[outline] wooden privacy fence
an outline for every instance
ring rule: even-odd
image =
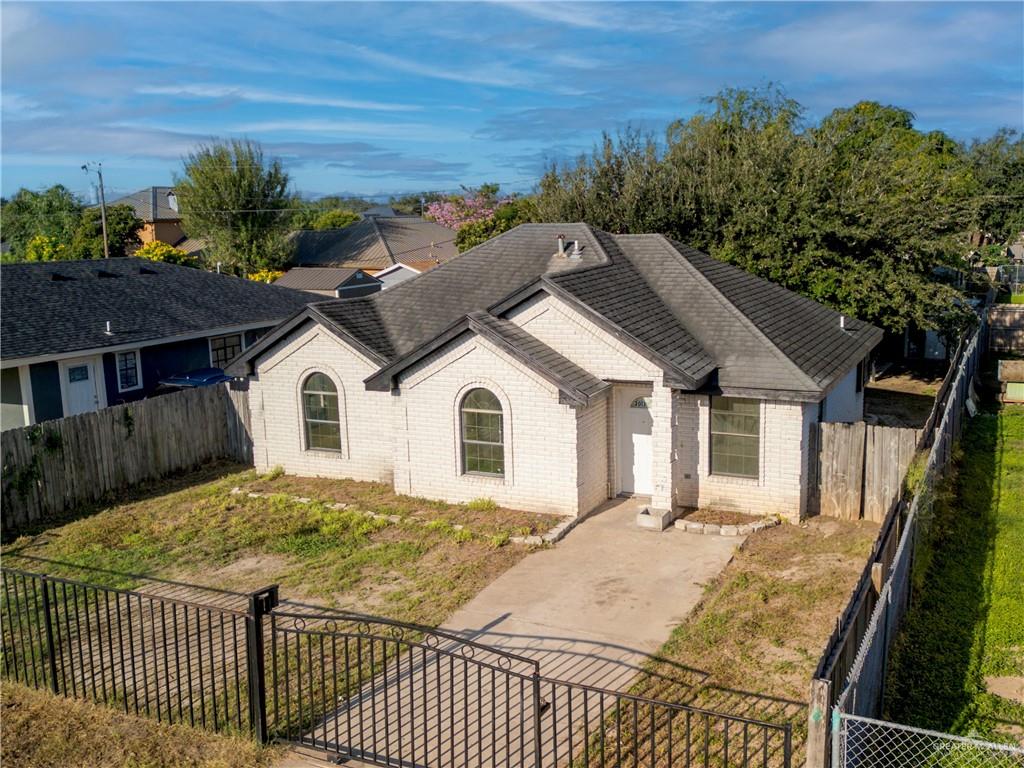
[[[858,422],[853,424],[835,423],[819,423],[819,486],[820,514],[837,518],[854,520],[862,518],[878,522],[883,521],[900,492],[907,469],[915,454],[922,432],[916,429],[878,426]]]
[[[0,454],[3,460],[3,529],[5,533],[84,503],[98,501],[106,494],[219,458],[229,458],[245,463],[252,463],[248,392],[231,390],[226,384],[187,390],[0,433]]]

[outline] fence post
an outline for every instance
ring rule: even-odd
[[[845,756],[841,754],[842,747],[841,734],[842,721],[840,711],[838,705],[832,709],[831,724],[831,768],[840,768],[845,765]]]
[[[249,595],[248,615],[246,619],[246,643],[250,724],[254,735],[261,744],[269,743],[266,708],[266,685],[263,628],[263,617],[276,607],[279,599],[278,585],[272,585]]]
[[[58,696],[61,692],[57,676],[56,652],[50,607],[49,588],[49,581],[44,574],[41,578],[42,591],[42,607],[44,614],[44,622],[47,647],[48,662],[52,692]]]
[[[532,676],[532,689],[534,716],[534,768],[541,768],[542,751],[541,730],[541,686],[539,665],[534,668]]]
[[[832,685],[830,679],[814,678],[811,681],[810,698],[808,714],[808,730],[806,742],[806,768],[827,768],[828,762],[828,719],[831,703]]]

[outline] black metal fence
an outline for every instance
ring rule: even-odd
[[[261,689],[253,649],[259,650],[259,627],[243,598],[238,607],[202,603],[176,596],[119,589],[4,567],[1,586],[3,670],[7,678],[38,688],[48,688],[55,694],[89,699],[169,723],[184,723],[221,732],[259,732],[260,712],[254,712],[249,692]],[[259,592],[251,599],[257,603],[265,598]]]
[[[538,661],[436,629],[282,602],[275,586],[247,595],[155,581],[135,590],[118,589],[4,567],[1,571],[3,673],[8,678],[61,695],[91,699],[164,722],[183,723],[220,732],[250,732],[260,741],[282,740],[385,766],[533,766],[689,768],[790,768],[792,748],[790,727],[676,704],[543,676]]]

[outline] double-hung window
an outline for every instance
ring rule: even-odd
[[[760,401],[752,399],[719,397],[711,397],[711,474],[753,478],[759,478]]]
[[[302,392],[303,416],[307,449],[341,451],[341,444],[339,401],[337,387],[327,375],[318,372],[310,375],[303,384]]]
[[[216,368],[224,369],[230,361],[239,355],[243,350],[242,334],[232,334],[222,336],[209,338],[210,349],[211,365]]]
[[[138,389],[142,387],[142,381],[139,352],[135,350],[116,353],[116,360],[118,391],[124,392]]]
[[[504,429],[502,408],[500,402],[492,392],[482,388],[476,388],[467,393],[462,402],[460,410],[462,453],[462,471],[467,474],[481,474],[503,477],[505,473],[504,454]]]

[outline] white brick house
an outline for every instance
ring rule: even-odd
[[[231,369],[249,380],[256,468],[280,466],[290,473],[384,481],[403,493],[460,502],[486,496],[505,506],[568,515],[586,514],[608,498],[623,494],[650,497],[650,510],[669,520],[680,507],[708,507],[797,518],[804,515],[815,453],[812,427],[818,420],[851,421],[862,418],[862,364],[882,332],[657,235],[615,236],[580,225],[523,225],[389,291],[365,297],[316,303],[286,321],[236,360]]]

